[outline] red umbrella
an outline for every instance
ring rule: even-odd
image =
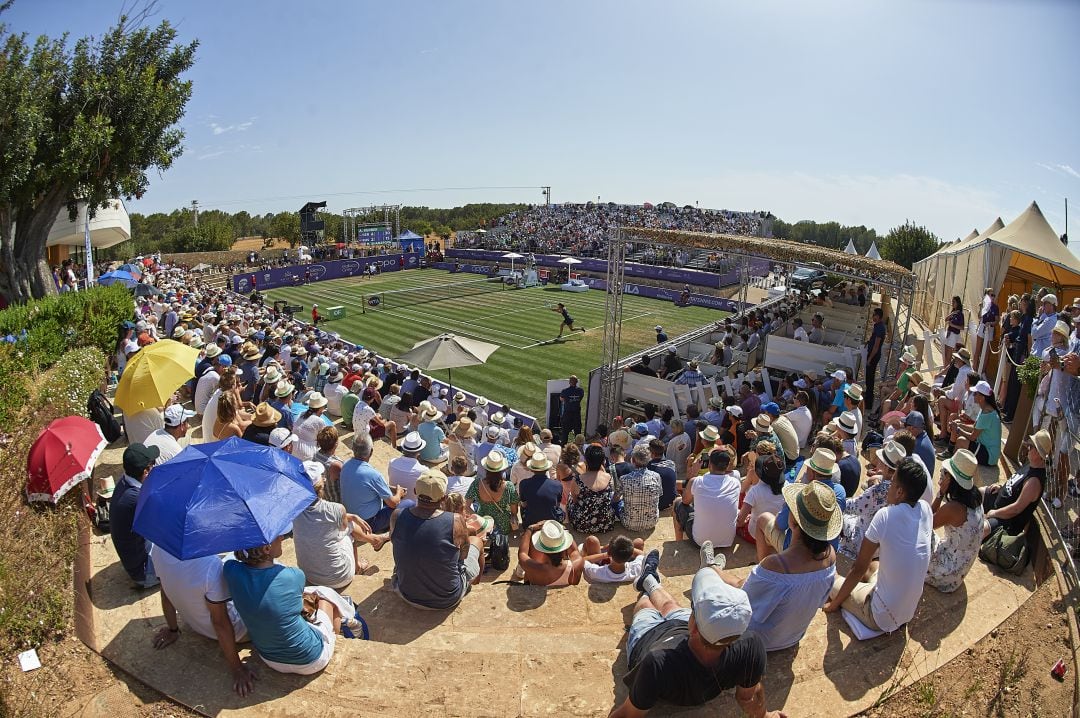
[[[82,480],[89,478],[95,463],[107,443],[97,424],[81,416],[71,416],[52,421],[38,436],[28,454],[27,463],[28,482],[26,490],[29,501],[48,501],[55,504],[60,497]]]

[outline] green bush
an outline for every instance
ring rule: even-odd
[[[24,352],[23,359],[41,369],[49,367],[68,350],[85,346],[95,346],[108,356],[114,350],[119,324],[133,316],[133,298],[128,290],[117,284],[107,287],[95,287],[85,291],[66,293],[10,307],[0,312],[0,337],[14,337],[16,348]]]
[[[29,379],[30,373],[28,363],[14,346],[10,344],[0,344],[0,432],[13,425],[20,410],[26,405],[29,394]]]
[[[40,385],[32,407],[35,412],[47,411],[56,417],[75,415],[87,416],[87,401],[91,393],[103,383],[105,376],[105,355],[95,347],[85,347],[67,353],[54,365]]]

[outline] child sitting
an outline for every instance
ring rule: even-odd
[[[625,583],[634,581],[642,574],[644,541],[640,537],[632,540],[623,535],[616,536],[607,546],[602,546],[597,536],[589,535],[583,545],[581,550],[585,557],[584,578],[591,583]]]

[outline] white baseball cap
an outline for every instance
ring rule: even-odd
[[[164,422],[166,426],[175,427],[192,418],[197,414],[193,411],[185,410],[183,406],[179,404],[172,404],[164,410]]]
[[[269,438],[270,445],[279,448],[284,448],[288,446],[298,438],[296,434],[292,433],[289,429],[282,427],[278,427],[271,432]]]

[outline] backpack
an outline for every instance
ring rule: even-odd
[[[508,537],[503,533],[497,529],[493,529],[489,536],[489,542],[487,553],[486,565],[497,571],[503,571],[509,568],[510,560],[509,544]]]
[[[88,400],[87,410],[90,418],[99,426],[106,440],[110,444],[119,439],[122,434],[121,426],[114,416],[112,404],[99,389],[95,389],[91,394]]]
[[[111,524],[110,519],[109,501],[103,497],[99,496],[96,501],[95,511],[93,517],[93,525],[102,533],[110,533]]]

